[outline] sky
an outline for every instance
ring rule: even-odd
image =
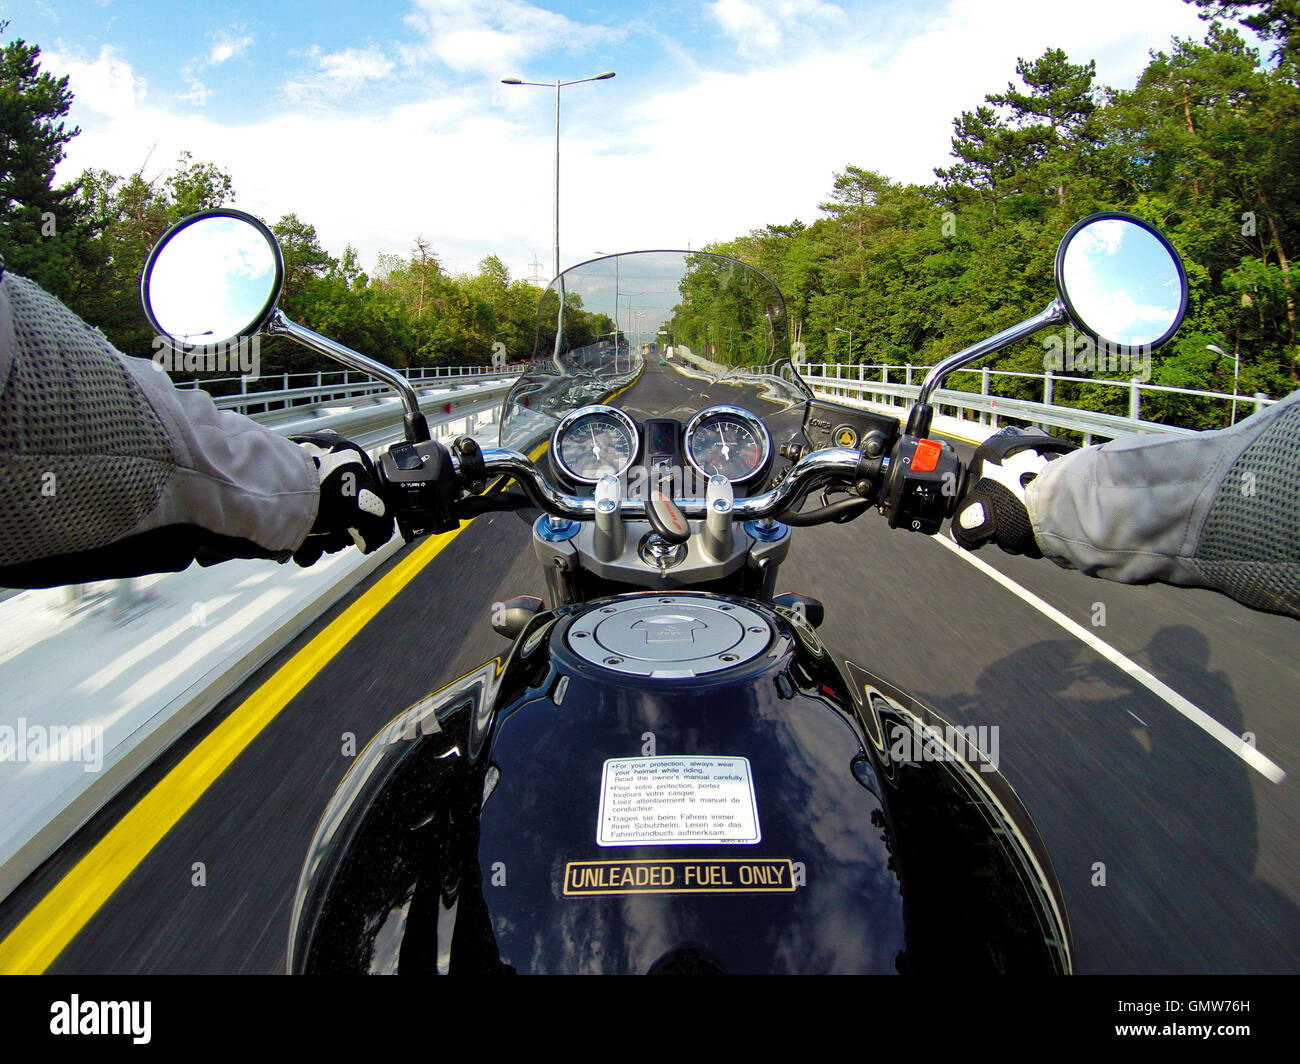
[[[56,176],[69,181],[86,167],[157,177],[186,150],[232,174],[238,206],[271,222],[289,211],[315,225],[325,247],[337,256],[351,242],[368,269],[382,252],[408,256],[417,235],[427,239],[450,272],[472,272],[483,256],[496,253],[516,277],[551,277],[555,178],[555,89],[500,84],[507,77],[552,84],[615,70],[614,79],[573,85],[561,90],[560,256],[562,269],[605,252],[701,246],[774,223],[816,219],[837,171],[852,163],[903,181],[928,182],[949,160],[952,120],[1013,80],[1016,61],[1061,46],[1076,63],[1095,58],[1102,84],[1131,88],[1153,50],[1168,50],[1172,36],[1203,38],[1206,26],[1185,0],[1094,0],[1082,5],[1029,0],[843,0],[720,0],[590,4],[517,0],[377,0],[198,4],[168,0],[26,0],[0,3],[6,34],[41,46],[43,69],[69,77],[75,100],[70,119],[81,128]]]

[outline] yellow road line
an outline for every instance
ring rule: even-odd
[[[471,523],[452,531],[427,538],[299,651],[178,763],[77,863],[0,944],[0,974],[38,974],[46,970],[146,856],[264,728],[422,568]]]
[[[979,446],[982,441],[975,440],[946,430],[932,429],[930,433],[944,435],[956,440],[977,446]]]

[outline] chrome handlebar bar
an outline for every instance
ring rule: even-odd
[[[847,484],[854,482],[861,458],[857,450],[833,448],[812,452],[801,457],[777,486],[760,495],[736,499],[733,505],[732,519],[747,521],[774,517],[799,505],[812,491],[837,481]],[[481,451],[488,478],[504,475],[514,478],[535,505],[554,516],[580,520],[595,520],[597,500],[561,492],[550,483],[531,459],[516,451],[486,447]],[[673,499],[687,519],[703,519],[706,514],[706,499],[694,497]],[[624,497],[619,502],[620,516],[630,519],[646,518],[646,504],[644,498]]]

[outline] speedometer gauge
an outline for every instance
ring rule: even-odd
[[[621,475],[630,467],[636,455],[638,434],[635,423],[621,410],[603,405],[588,405],[573,411],[559,422],[552,437],[551,453],[560,471],[575,482],[594,484],[604,474]]]
[[[770,435],[761,420],[743,408],[728,406],[715,406],[700,412],[687,424],[684,437],[687,458],[695,468],[707,476],[722,475],[733,483],[739,483],[752,479],[766,468],[770,450]]]

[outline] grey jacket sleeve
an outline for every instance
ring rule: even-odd
[[[1051,463],[1027,488],[1026,497],[1035,537],[1046,558],[1089,574],[1127,583],[1161,582],[1218,590],[1254,608],[1300,616],[1300,396],[1298,392],[1227,429],[1200,433],[1193,437],[1133,437],[1079,450]]]
[[[179,390],[150,361],[123,356],[98,332],[29,280],[7,273],[0,280],[0,586],[33,587],[181,569],[198,559],[202,565],[232,557],[284,558],[303,541],[316,516],[320,490],[314,465],[303,449],[239,414],[219,411],[205,392]]]

